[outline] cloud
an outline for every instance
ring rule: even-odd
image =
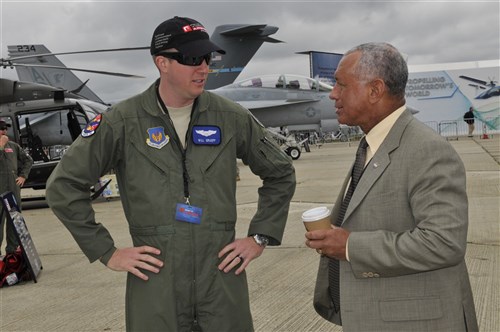
[[[26,43],[45,44],[52,52],[143,46],[149,45],[153,30],[161,22],[176,15],[192,17],[202,22],[210,33],[218,25],[235,23],[266,24],[278,26],[280,30],[273,36],[286,42],[279,44],[264,44],[239,78],[246,78],[257,74],[282,73],[308,74],[309,65],[307,56],[294,54],[299,51],[312,50],[341,53],[358,44],[369,41],[386,41],[393,44],[408,56],[410,65],[419,64],[500,59],[500,3],[496,1],[487,2],[443,1],[430,2],[426,1],[399,2],[395,1],[352,2],[338,1],[214,1],[178,1],[160,2],[156,1],[88,2],[60,1],[50,2],[32,1],[28,2],[1,2],[0,27],[1,57],[7,57],[7,46]],[[60,59],[69,66],[146,75],[148,79],[136,80],[77,73],[81,79],[90,78],[89,86],[106,100],[121,99],[144,90],[158,76],[147,50],[121,53],[65,56]],[[1,77],[16,77],[12,69],[1,69]]]

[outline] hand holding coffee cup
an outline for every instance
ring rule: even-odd
[[[306,211],[302,214],[302,220],[304,224],[307,231],[310,231],[324,229],[331,229],[331,225],[330,216],[331,211],[326,207],[315,207],[317,208],[310,209]]]

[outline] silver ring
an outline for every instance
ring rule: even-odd
[[[322,249],[318,249],[316,250],[318,254],[323,255]]]

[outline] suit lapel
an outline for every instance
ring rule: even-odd
[[[398,148],[400,143],[401,138],[406,127],[413,117],[407,109],[397,120],[387,136],[375,154],[367,165],[363,174],[354,192],[348,207],[344,218],[344,222],[348,222],[349,217],[360,204],[375,183],[385,171],[391,162],[390,153]]]

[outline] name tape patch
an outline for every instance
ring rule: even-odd
[[[194,126],[193,128],[192,135],[193,143],[197,145],[219,145],[221,142],[221,131],[219,127],[215,126]]]

